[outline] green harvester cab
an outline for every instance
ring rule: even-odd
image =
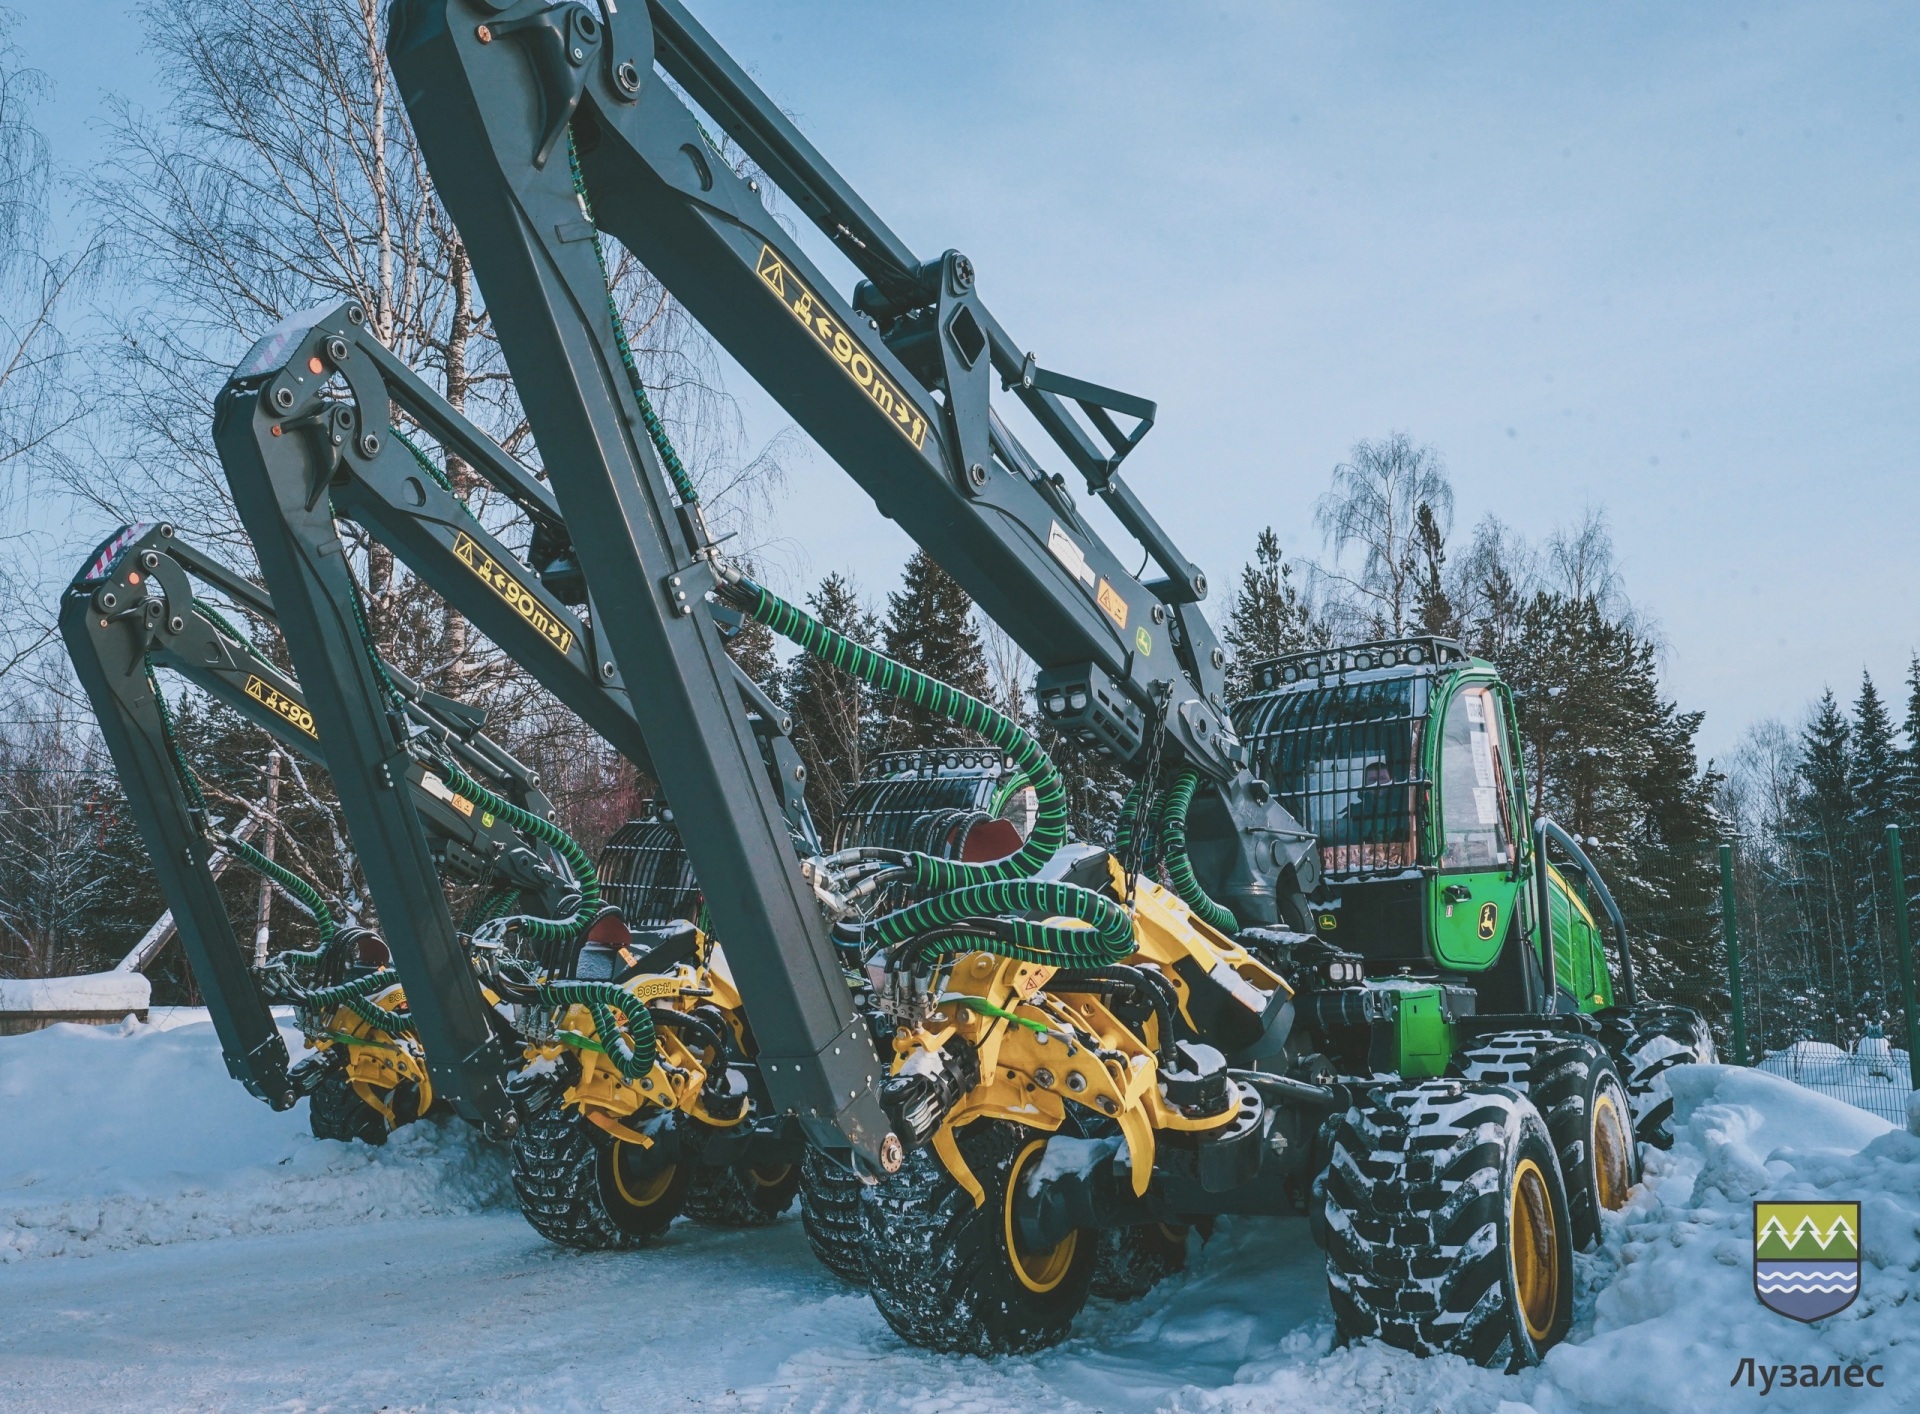
[[[1602,1012],[1616,1004],[1603,936],[1588,898],[1600,904],[1623,938],[1611,896],[1576,842],[1548,820],[1533,823],[1511,694],[1494,667],[1448,639],[1415,637],[1291,654],[1254,666],[1252,690],[1235,705],[1234,718],[1255,772],[1319,842],[1322,883],[1312,899],[1311,923],[1319,940],[1363,960],[1373,1024],[1372,1069],[1413,1078],[1442,1073],[1454,1048],[1453,1023],[1459,1018]],[[1548,861],[1548,840],[1560,845],[1569,873]],[[1551,916],[1552,952],[1543,952],[1542,913]]]

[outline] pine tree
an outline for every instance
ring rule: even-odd
[[[1909,694],[1903,729],[1908,743],[1902,753],[1899,807],[1902,823],[1920,824],[1920,653],[1911,657],[1907,682]]]
[[[1415,607],[1413,627],[1416,632],[1447,638],[1460,638],[1462,627],[1459,614],[1447,590],[1445,582],[1445,533],[1431,505],[1423,501],[1417,509],[1413,548],[1415,559]]]
[[[792,660],[787,675],[787,707],[793,719],[792,739],[808,772],[806,799],[823,842],[833,840],[847,794],[863,773],[873,734],[869,695],[863,683],[811,654],[802,652]],[[828,575],[806,600],[812,615],[825,625],[859,643],[872,646],[877,632],[873,616],[865,609],[851,580],[837,573]]]
[[[1228,673],[1229,696],[1237,698],[1253,688],[1248,674],[1256,663],[1290,652],[1328,644],[1330,635],[1292,579],[1292,568],[1286,561],[1274,530],[1269,526],[1259,533],[1254,561],[1242,567],[1240,583],[1228,612],[1223,641],[1233,651]]]
[[[1851,727],[1830,689],[1822,693],[1813,717],[1802,735],[1801,808],[1805,822],[1837,840],[1842,835],[1855,810],[1851,768]]]
[[[1893,821],[1898,813],[1902,757],[1894,738],[1892,720],[1869,674],[1863,672],[1862,685],[1855,704],[1848,767],[1849,785],[1853,797],[1854,819],[1858,827],[1877,836],[1882,826]]]
[[[1856,969],[1859,929],[1855,906],[1857,881],[1861,873],[1852,820],[1856,810],[1851,771],[1851,726],[1830,690],[1824,692],[1801,738],[1801,762],[1787,836],[1803,875],[1797,888],[1801,924],[1808,933],[1813,974],[1808,985],[1824,1011],[1839,1016],[1853,1013],[1860,995]]]
[[[906,567],[902,589],[890,595],[881,637],[887,655],[948,685],[986,702],[994,697],[983,646],[972,616],[972,601],[958,583],[923,550],[916,550]],[[884,749],[890,750],[972,743],[975,739],[947,718],[898,700],[885,705]]]
[[[1721,779],[1699,765],[1695,742],[1702,714],[1682,712],[1659,691],[1657,649],[1624,617],[1608,617],[1595,597],[1540,591],[1527,602],[1514,629],[1506,676],[1514,692],[1534,813],[1550,815],[1587,844],[1628,920],[1638,981],[1651,993],[1696,1007],[1712,1017],[1720,1014],[1725,969],[1710,916],[1717,876],[1711,847],[1722,829],[1712,801]]]
[[[772,630],[756,619],[742,615],[741,625],[723,640],[727,652],[755,683],[765,687],[778,681],[779,663],[776,655]]]

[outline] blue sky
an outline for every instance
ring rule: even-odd
[[[1916,614],[1920,340],[1920,10],[1890,4],[1724,5],[808,4],[697,0],[694,9],[916,251],[966,250],[995,313],[1047,365],[1157,399],[1161,420],[1129,465],[1131,479],[1188,553],[1224,585],[1269,523],[1292,554],[1317,553],[1310,508],[1352,441],[1401,428],[1442,451],[1458,489],[1460,533],[1488,509],[1536,537],[1594,505],[1609,513],[1632,593],[1665,631],[1669,691],[1708,714],[1702,745],[1722,754],[1755,716],[1796,715],[1824,684],[1851,698],[1864,665],[1893,696],[1920,635]],[[45,115],[60,159],[78,168],[96,156],[102,94],[158,101],[129,7],[117,0],[35,0],[18,40],[58,88]],[[796,574],[849,568],[872,595],[891,587],[908,546],[819,456],[800,457],[779,529],[805,551]],[[751,423],[765,435],[779,419],[749,393]]]

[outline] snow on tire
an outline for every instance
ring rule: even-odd
[[[1030,1353],[1063,1341],[1088,1298],[1096,1259],[1094,1233],[1074,1231],[1043,1253],[1021,1247],[1010,1199],[1027,1167],[1044,1153],[1048,1135],[1003,1121],[978,1120],[961,1128],[955,1136],[964,1159],[986,1194],[981,1205],[951,1177],[929,1147],[912,1152],[899,1174],[863,1192],[861,1210],[871,1294],[890,1327],[909,1343],[936,1351],[987,1356]]]
[[[797,1164],[761,1165],[738,1164],[726,1166],[701,1166],[694,1171],[686,1196],[685,1213],[694,1222],[710,1227],[731,1228],[764,1226],[773,1223],[791,1207],[801,1180]]]
[[[1550,1133],[1532,1102],[1511,1087],[1432,1079],[1400,1088],[1377,1087],[1347,1111],[1336,1126],[1325,1184],[1329,1289],[1338,1328],[1345,1339],[1373,1338],[1419,1354],[1455,1353],[1488,1367],[1518,1368],[1535,1362],[1571,1325],[1573,1270],[1566,1197]]]
[[[1620,1209],[1640,1176],[1634,1117],[1623,1081],[1603,1045],[1585,1034],[1534,1030],[1490,1034],[1460,1057],[1460,1070],[1468,1081],[1509,1086],[1527,1095],[1548,1124],[1567,1191],[1574,1245],[1583,1250],[1600,1240],[1600,1211]]]
[[[846,1283],[864,1287],[867,1283],[864,1238],[861,1223],[861,1196],[864,1185],[856,1173],[828,1155],[809,1147],[802,1158],[799,1195],[802,1223],[810,1248],[826,1268]]]
[[[1611,1016],[1603,1024],[1603,1034],[1625,1080],[1640,1141],[1665,1150],[1673,1144],[1671,1124],[1673,1097],[1665,1074],[1680,1064],[1713,1064],[1718,1059],[1709,1027],[1701,1014],[1681,1006],[1655,1006]]]
[[[351,1142],[357,1140],[378,1147],[386,1143],[389,1131],[385,1117],[362,1099],[344,1074],[333,1073],[324,1076],[314,1087],[309,1098],[309,1128],[316,1138]]]
[[[1186,1269],[1189,1228],[1182,1226],[1152,1223],[1101,1230],[1096,1241],[1098,1254],[1091,1284],[1092,1294],[1108,1300],[1129,1301],[1141,1299],[1166,1278]]]
[[[691,1173],[688,1165],[649,1163],[640,1146],[624,1143],[599,1130],[572,1108],[554,1105],[524,1121],[512,1139],[512,1180],[523,1214],[539,1234],[556,1244],[580,1250],[626,1249],[640,1246],[664,1232],[682,1208]]]

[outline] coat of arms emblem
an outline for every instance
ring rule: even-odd
[[[1759,1300],[1770,1309],[1797,1320],[1809,1322],[1843,1311],[1859,1293],[1859,1204],[1855,1202],[1796,1203],[1756,1202],[1754,1206],[1754,1285]]]

